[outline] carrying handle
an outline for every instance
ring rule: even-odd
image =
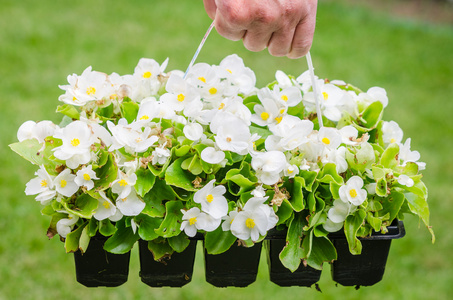
[[[313,65],[310,52],[305,55],[307,62],[313,90],[315,101],[318,120],[319,128],[323,127],[322,113],[321,111],[320,100],[316,80],[315,78]],[[193,65],[210,33],[214,27],[214,21],[213,21],[206,32],[197,49],[183,77],[184,80]]]

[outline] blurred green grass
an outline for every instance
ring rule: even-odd
[[[201,1],[158,1],[142,0],[129,3],[122,1],[24,1],[2,0],[0,14],[0,182],[2,198],[0,205],[0,299],[136,299],[140,298],[201,299],[217,298],[248,299],[283,297],[290,299],[308,298],[333,299],[344,297],[352,299],[450,299],[453,291],[453,267],[450,255],[453,244],[453,235],[448,233],[453,205],[453,160],[451,156],[453,145],[453,82],[453,27],[398,19],[381,13],[351,6],[340,1],[319,1],[317,29],[311,53],[318,76],[333,79],[342,79],[366,90],[372,86],[382,86],[388,91],[390,102],[384,117],[398,122],[408,137],[412,137],[412,148],[419,151],[427,165],[424,175],[430,194],[431,219],[438,241],[432,246],[428,232],[416,218],[408,217],[405,222],[407,233],[406,237],[393,243],[383,281],[372,287],[364,287],[357,291],[351,287],[336,287],[330,277],[328,265],[319,283],[322,293],[306,288],[280,288],[268,281],[266,262],[262,259],[257,281],[248,288],[216,289],[205,282],[201,252],[197,255],[194,277],[191,283],[180,289],[152,289],[141,283],[138,274],[138,254],[134,248],[128,282],[119,288],[86,288],[76,283],[72,255],[65,254],[63,246],[57,239],[48,241],[44,233],[50,220],[40,215],[40,204],[24,194],[25,183],[32,178],[36,167],[29,165],[6,146],[16,141],[16,129],[26,120],[51,120],[58,123],[60,117],[54,113],[60,93],[58,84],[66,84],[66,75],[74,73],[80,74],[87,66],[108,73],[130,74],[141,57],[153,58],[160,62],[170,57],[169,69],[185,69],[210,22],[203,9]],[[271,81],[277,68],[296,76],[306,70],[305,59],[272,58],[267,52],[253,53],[246,51],[240,42],[227,41],[213,31],[198,60],[213,64],[232,53],[236,53],[256,72],[259,87]]]

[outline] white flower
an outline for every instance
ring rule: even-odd
[[[17,137],[20,142],[30,139],[36,139],[39,143],[43,143],[46,138],[53,135],[55,131],[58,127],[50,121],[43,121],[36,123],[33,121],[25,121],[19,128],[17,133]]]
[[[254,190],[251,193],[254,197],[263,198],[266,196],[266,191],[263,187],[262,184],[257,186],[256,186]]]
[[[135,216],[139,214],[144,208],[146,204],[139,198],[134,188],[126,197],[120,197],[119,195],[116,201],[116,205],[118,209],[123,215],[128,216]]]
[[[384,121],[382,126],[382,130],[383,136],[382,134],[383,141],[385,145],[388,145],[392,143],[401,143],[403,136],[403,132],[402,130],[396,122],[392,121],[388,122]]]
[[[39,176],[31,180],[26,184],[25,195],[34,195],[38,194],[35,199],[41,202],[41,204],[46,205],[50,200],[56,196],[56,193],[53,181],[54,181],[54,177],[48,174],[44,166],[40,166],[40,169],[34,173]]]
[[[425,169],[426,163],[417,161],[420,159],[420,153],[417,151],[411,151],[411,140],[409,137],[404,144],[400,144],[399,159],[403,160],[402,166],[406,166],[407,162],[413,162],[417,164],[419,168],[419,170],[421,170]]]
[[[414,181],[409,176],[402,174],[397,179],[398,183],[402,185],[404,185],[408,187],[412,187],[414,185]]]
[[[226,191],[225,187],[221,185],[214,187],[215,179],[214,179],[209,182],[201,189],[194,194],[193,198],[195,203],[201,203],[202,211],[207,213],[216,219],[220,219],[228,214],[228,203],[226,199],[223,195]]]
[[[181,111],[195,103],[200,101],[200,96],[197,90],[193,86],[188,83],[181,77],[176,74],[171,74],[167,82],[166,87],[167,93],[161,96],[160,101],[169,105],[173,110],[177,111]]]
[[[223,151],[219,150],[217,150],[213,147],[206,147],[201,153],[201,159],[206,162],[210,164],[220,164],[225,158],[225,154]]]
[[[215,231],[213,230],[217,229],[221,222],[221,219],[216,219],[211,216],[210,215],[200,211],[199,207],[194,207],[187,211],[181,210],[183,214],[180,230],[184,230],[187,236],[192,237],[196,236],[197,230],[204,230],[208,232]]]
[[[286,107],[291,107],[295,106],[301,102],[302,100],[302,95],[300,89],[294,86],[286,87],[284,88],[280,91],[278,86],[275,86],[273,91],[276,95],[277,98],[282,105]]]
[[[318,85],[320,89],[320,104],[323,114],[327,119],[337,122],[341,119],[343,111],[347,111],[351,110],[348,106],[353,104],[348,93],[336,86],[329,83],[325,84],[323,83]],[[309,112],[316,111],[316,103],[313,92],[308,92],[304,94],[303,100],[306,107]]]
[[[54,184],[57,192],[62,195],[66,197],[70,197],[75,193],[78,191],[79,187],[74,181],[76,177],[76,175],[72,174],[70,169],[64,169],[54,180]]]
[[[300,120],[299,118],[289,115],[285,115],[282,119],[280,123],[274,125],[270,125],[269,128],[274,135],[271,135],[266,138],[265,145],[267,150],[278,150],[282,151],[287,150],[292,150],[296,148],[309,141],[308,136],[313,130],[313,123],[308,120]]]
[[[335,223],[332,221],[333,220],[327,219],[325,223],[324,225],[323,223],[323,227],[326,231],[331,232],[336,232],[343,228],[343,222]]]
[[[99,195],[102,197],[98,199],[99,203],[94,215],[93,216],[95,219],[100,221],[109,218],[113,216],[117,213],[117,211],[116,207],[108,197],[106,196],[104,191],[99,191]]]
[[[360,93],[358,96],[358,101],[364,102],[366,104],[370,104],[373,102],[378,101],[382,103],[384,108],[388,105],[388,99],[387,95],[386,90],[380,87],[370,87],[366,93]]]
[[[328,213],[328,217],[332,222],[336,223],[340,223],[344,222],[347,216],[351,213],[355,211],[356,207],[356,206],[351,205],[351,203],[342,201],[343,200],[338,199],[334,201],[333,205],[334,206],[329,209]]]
[[[137,175],[134,173],[130,174],[121,172],[122,171],[118,171],[118,177],[112,184],[112,192],[118,194],[118,198],[123,199],[127,197],[131,192],[132,188],[135,184],[137,179]]]
[[[199,140],[202,137],[203,133],[203,128],[199,123],[193,122],[194,123],[189,123],[185,126],[184,127],[183,132],[186,137],[190,140],[195,141]]]
[[[238,209],[236,208],[227,215],[229,216],[223,217],[224,221],[222,224],[222,230],[225,231],[229,231],[231,227],[231,225],[238,213]]]
[[[56,158],[66,161],[66,165],[73,170],[82,164],[87,164],[91,159],[91,146],[95,141],[95,137],[87,124],[81,121],[74,121],[63,128],[56,131],[54,136],[61,139],[63,143],[62,146],[53,149]]]
[[[297,175],[299,174],[299,167],[298,169],[297,165],[291,164],[288,163],[285,169],[284,170],[284,175],[288,177],[289,178],[293,178]]]
[[[220,77],[226,77],[231,84],[239,88],[238,92],[246,95],[251,93],[255,89],[256,79],[254,72],[249,68],[244,66],[243,60],[239,57],[235,53],[224,58],[221,62],[218,68],[216,69]]]
[[[69,234],[77,221],[79,220],[79,217],[71,214],[70,215],[69,213],[68,218],[65,218],[61,219],[57,222],[56,227],[57,232],[62,238],[66,238],[67,234]]]
[[[327,127],[323,127],[319,130],[318,135],[318,140],[325,148],[330,149],[336,149],[340,146],[342,139],[341,135],[337,129],[335,128]]]
[[[211,131],[216,134],[215,139],[217,145],[221,150],[226,151],[231,151],[243,155],[247,153],[249,147],[251,136],[249,127],[239,118],[229,113],[219,113],[210,125]]]
[[[350,203],[357,206],[361,205],[365,201],[367,197],[367,191],[363,187],[363,181],[361,177],[357,176],[352,176],[346,183],[346,185],[341,186],[339,190],[340,199],[346,203]]]
[[[90,165],[84,167],[78,171],[77,171],[75,180],[73,181],[79,186],[85,186],[87,190],[91,190],[94,186],[94,184],[93,180],[97,180],[99,179],[96,175],[96,174],[92,169],[92,165]]]
[[[277,99],[275,94],[267,88],[264,88],[259,90],[257,95],[262,104],[258,104],[254,106],[255,114],[252,115],[251,120],[254,123],[260,126],[266,126],[270,124],[277,123],[281,122],[281,115],[280,110],[283,109],[283,113],[285,112],[285,108],[282,104],[278,104],[279,100]]]
[[[256,171],[256,174],[259,180],[260,181],[265,184],[270,185],[277,183],[281,176],[281,172],[286,168],[287,163],[285,155],[279,151],[270,151],[268,152],[259,152],[255,154],[252,158],[251,164],[252,168]]]
[[[283,72],[284,71],[278,70],[277,70],[275,74],[275,77],[278,83],[278,84],[281,88],[285,88],[293,86],[293,81],[289,78],[290,77]]]
[[[160,147],[155,148],[155,149],[152,153],[153,158],[152,159],[152,164],[155,165],[157,164],[164,165],[167,161],[171,155],[171,153],[169,149],[165,147],[165,144]]]

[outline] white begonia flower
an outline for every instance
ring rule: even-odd
[[[236,116],[229,113],[219,113],[210,125],[211,131],[216,134],[215,139],[217,145],[221,150],[226,151],[231,151],[243,155],[247,153],[249,147],[251,136],[249,127],[240,119]]]
[[[219,150],[217,150],[213,147],[206,147],[201,153],[201,159],[206,162],[210,164],[219,164],[223,162],[225,158],[225,154],[223,151]]]
[[[328,219],[327,219],[325,223],[324,222],[323,227],[326,231],[331,232],[336,232],[343,228],[344,223],[343,222],[335,223],[332,220]]]
[[[247,201],[243,208],[234,218],[231,224],[230,229],[233,235],[243,240],[247,240],[250,238],[253,242],[257,241],[260,237],[265,235],[268,230],[274,227],[278,220],[278,218],[273,211],[272,208],[262,203],[267,199],[267,197],[263,198],[253,197]]]
[[[365,201],[367,197],[367,191],[363,187],[363,181],[361,177],[357,176],[352,176],[346,183],[346,184],[340,187],[339,192],[340,198],[343,202],[350,203],[357,206],[361,205]]]
[[[164,71],[168,62],[168,59],[163,62],[161,67],[155,60],[146,58],[141,58],[138,63],[134,71],[133,77],[134,81],[132,84],[133,88],[133,92],[131,98],[136,101],[140,101],[145,98],[157,94],[161,86],[161,82],[158,78]]]
[[[313,130],[313,123],[308,120],[300,120],[299,118],[289,115],[284,116],[279,124],[270,125],[269,130],[275,135],[270,135],[265,142],[265,146],[268,151],[275,150],[283,151],[284,150],[292,150],[296,148],[309,141],[308,136]]]
[[[34,195],[38,194],[35,199],[41,202],[41,204],[45,205],[49,203],[51,199],[55,197],[56,193],[53,181],[54,181],[54,176],[49,175],[44,166],[40,166],[40,168],[35,173],[38,177],[32,179],[26,184],[25,195]]]
[[[243,103],[243,99],[239,96],[235,96],[221,99],[218,103],[209,110],[204,111],[202,118],[205,122],[209,123],[216,119],[218,113],[229,113],[239,118],[245,122],[249,127],[251,123],[251,117],[252,115],[250,111]]]
[[[58,127],[50,121],[43,121],[36,123],[33,121],[25,121],[19,128],[17,133],[17,137],[20,142],[30,139],[36,139],[40,143],[44,143],[45,138],[53,135],[55,131]]]
[[[302,97],[301,90],[298,88],[294,86],[287,87],[283,88],[280,92],[279,86],[275,86],[273,91],[276,95],[276,96],[280,103],[284,105],[286,107],[292,107],[297,105],[302,101]]]
[[[132,188],[135,184],[137,180],[137,175],[134,173],[130,174],[128,173],[124,173],[119,170],[118,173],[118,177],[112,184],[112,192],[116,194],[118,194],[118,198],[123,199],[127,197],[131,193],[132,189]]]
[[[336,149],[340,146],[342,139],[340,132],[336,128],[326,127],[321,127],[318,133],[318,141],[326,148],[331,150]]]
[[[119,149],[123,147],[128,147],[130,152],[134,152],[141,153],[146,151],[158,141],[159,137],[153,134],[151,127],[145,127],[142,131],[141,125],[143,124],[139,121],[128,124],[126,119],[123,118],[119,120],[117,126],[108,120],[107,125],[113,137],[112,142],[113,142],[109,149],[110,150],[114,150]]]
[[[260,198],[264,198],[266,195],[266,191],[263,187],[261,183],[260,185],[256,186],[254,190],[250,193],[255,197]]]
[[[362,102],[369,105],[370,104],[374,102],[378,101],[382,103],[384,108],[388,105],[388,98],[386,90],[380,87],[370,87],[366,93],[360,93],[358,96],[358,101]]]
[[[358,142],[357,140],[358,136],[358,130],[353,126],[351,124],[340,129],[339,131],[341,135],[342,143],[348,145],[356,145],[360,143],[362,141]]]
[[[96,174],[92,169],[92,165],[90,165],[84,167],[78,171],[77,172],[74,181],[79,187],[84,186],[87,190],[91,190],[94,186],[94,181],[92,180],[96,180],[100,179],[96,176]]]
[[[176,74],[172,73],[169,78],[166,84],[166,89],[168,93],[165,94],[160,97],[160,101],[167,104],[175,111],[181,111],[192,104],[200,101],[200,96],[196,88],[195,88],[187,82],[181,77]]]
[[[228,214],[228,203],[226,199],[223,195],[226,191],[225,187],[221,185],[214,187],[215,179],[214,179],[209,182],[201,189],[196,192],[193,197],[195,203],[201,203],[202,211],[207,213],[216,219],[220,219]]]
[[[414,185],[414,181],[408,176],[403,174],[399,176],[398,176],[397,180],[399,184],[404,185],[408,187],[412,187]]]
[[[411,151],[411,140],[409,137],[404,144],[400,144],[399,159],[403,162],[401,166],[406,166],[407,162],[413,162],[417,164],[419,168],[419,170],[424,170],[426,166],[426,163],[417,161],[420,159],[420,153],[417,151]]]
[[[287,164],[286,157],[282,152],[278,151],[271,151],[267,152],[259,152],[252,156],[251,166],[256,172],[256,176],[258,177],[259,181],[265,184],[270,185],[277,183],[281,176],[281,174],[285,168]]]
[[[91,146],[95,141],[95,137],[87,124],[81,121],[75,121],[56,131],[54,136],[61,139],[63,143],[62,146],[53,149],[55,157],[61,160],[65,160],[68,167],[74,169],[83,164],[87,164],[91,159]]]
[[[324,83],[319,85],[320,95],[320,104],[323,115],[328,119],[332,121],[337,122],[341,119],[343,111],[348,110],[344,107],[351,103],[349,100],[350,96],[347,92],[334,85],[329,83],[325,84]],[[304,94],[303,100],[307,110],[310,112],[316,112],[316,103],[313,92],[308,92]]]
[[[291,164],[288,163],[285,169],[284,170],[284,176],[288,177],[289,178],[293,178],[299,174],[299,167],[298,169],[297,165]]]
[[[293,82],[289,77],[289,76],[282,71],[281,70],[277,70],[275,74],[275,77],[279,86],[282,88],[286,88],[289,87],[294,86]]]
[[[87,119],[86,114],[83,110],[80,115],[80,121],[85,122],[91,130],[95,138],[99,139],[102,143],[108,147],[112,144],[112,137],[110,133],[106,128],[101,125],[102,121],[98,119]]]
[[[166,149],[165,144],[160,147],[156,147],[154,151],[152,153],[153,158],[152,159],[152,164],[154,165],[158,164],[160,165],[164,165],[170,157],[171,156],[171,152],[167,147]]]
[[[79,217],[71,214],[70,215],[69,213],[68,218],[65,218],[61,219],[57,222],[56,227],[57,232],[62,238],[66,238],[67,234],[69,234],[72,230],[72,229],[79,219]]]
[[[348,164],[346,160],[346,153],[347,149],[343,146],[342,146],[335,150],[328,150],[327,153],[325,160],[323,158],[323,163],[328,163],[330,162],[335,164],[336,166],[336,170],[339,174],[340,173],[346,172],[348,168]]]
[[[311,88],[312,90],[312,83],[311,76],[309,70],[307,70],[298,77],[297,76],[296,81],[300,86],[300,87],[304,94],[308,93]],[[318,76],[315,75],[315,81],[318,87],[322,86],[324,84],[324,80],[323,79],[319,79]]]
[[[382,127],[382,135],[383,141],[386,146],[392,143],[401,143],[403,136],[403,131],[395,121],[384,121]]]
[[[99,191],[99,195],[102,197],[98,199],[98,207],[97,207],[93,216],[96,220],[101,221],[105,219],[109,218],[115,215],[117,211],[116,207],[108,197],[106,196],[104,191]]]
[[[364,186],[367,191],[367,193],[371,195],[375,195],[376,193],[376,188],[377,184],[376,182],[372,182],[372,183],[367,184]]]
[[[76,177],[76,175],[72,174],[70,169],[64,169],[54,180],[54,185],[58,193],[66,197],[70,197],[75,193],[78,191],[79,187],[74,181]]]
[[[185,234],[190,237],[194,237],[198,230],[204,230],[208,232],[215,231],[213,230],[217,229],[221,222],[221,219],[216,219],[209,215],[205,213],[200,211],[199,207],[193,207],[187,211],[181,210],[183,214],[180,230],[184,230]]]
[[[328,213],[328,217],[332,222],[337,223],[341,223],[345,221],[347,216],[355,211],[357,207],[348,202],[345,202],[339,199],[338,199],[334,201],[333,205],[334,206],[329,209]]]
[[[141,213],[141,212],[145,207],[146,204],[139,198],[135,190],[136,189],[131,189],[131,192],[125,197],[120,197],[119,195],[116,201],[116,206],[118,210],[120,210],[121,213],[126,216],[135,216]]]
[[[184,125],[183,131],[184,135],[190,140],[194,141],[198,141],[203,135],[203,127],[199,123],[193,122],[192,123],[188,123],[185,127]]]
[[[256,82],[256,77],[253,71],[249,68],[244,65],[242,58],[241,58],[235,54],[233,54],[224,58],[216,69],[217,72],[221,78],[227,78],[228,82],[234,86],[239,88],[238,92],[247,95],[253,92],[255,88]]]
[[[158,109],[159,103],[156,99],[155,97],[147,97],[142,100],[140,104],[139,111],[138,111],[136,120],[139,122],[147,123],[151,122],[154,118],[157,118],[159,112]]]
[[[277,123],[281,122],[281,116],[280,111],[282,108],[285,112],[285,107],[279,107],[278,100],[275,96],[275,94],[267,88],[260,89],[257,94],[259,99],[261,103],[254,106],[255,114],[252,115],[251,120],[254,123],[260,126],[266,126],[270,124]]]
[[[233,211],[229,212],[229,214],[225,217],[223,218],[224,222],[222,224],[222,230],[225,231],[229,231],[231,227],[231,225],[238,213],[238,209],[236,207]]]

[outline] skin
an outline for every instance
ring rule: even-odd
[[[316,20],[317,0],[203,0],[206,11],[210,18],[214,20],[216,29],[219,34],[226,38],[234,41],[243,40],[244,46],[251,51],[257,52],[267,48],[270,54],[274,56],[285,56],[295,59],[306,55],[310,48],[312,43],[315,27]]]

